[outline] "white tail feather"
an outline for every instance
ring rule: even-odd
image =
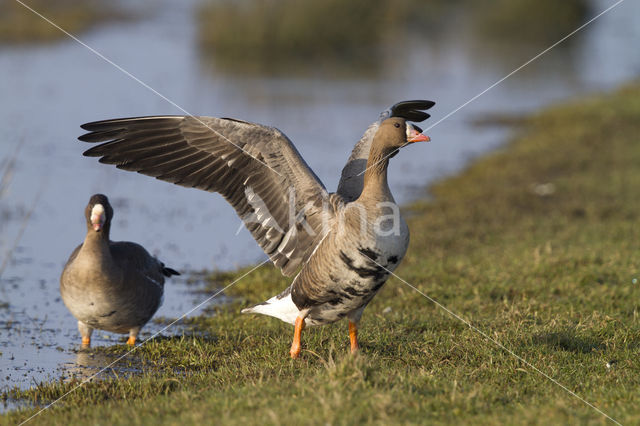
[[[293,302],[290,293],[288,295],[280,299],[276,295],[265,302],[254,306],[250,308],[246,308],[241,311],[241,313],[259,313],[277,318],[287,323],[294,325],[296,318],[300,315],[300,311]]]

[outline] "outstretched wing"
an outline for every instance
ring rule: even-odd
[[[154,116],[100,121],[85,124],[81,127],[90,132],[80,137],[81,141],[100,144],[84,152],[85,156],[100,157],[100,163],[112,164],[121,169],[137,172],[180,185],[219,193],[231,204],[261,247],[283,274],[291,275],[309,255],[322,236],[323,214],[333,214],[327,204],[328,194],[324,186],[302,158],[290,140],[278,129],[233,119],[184,116]]]
[[[378,129],[381,122],[390,117],[401,117],[409,121],[422,122],[431,116],[423,110],[429,110],[435,103],[431,101],[423,100],[415,100],[399,102],[381,113],[378,120],[369,126],[362,137],[356,144],[346,164],[343,169],[337,192],[347,202],[356,200],[360,195],[362,191],[364,182],[364,175],[371,145],[374,136]]]

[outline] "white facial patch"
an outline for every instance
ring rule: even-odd
[[[90,220],[95,230],[99,230],[104,224],[106,220],[105,210],[102,204],[95,204],[92,209],[91,212]]]
[[[406,135],[407,139],[410,139],[412,137],[414,128],[413,127],[410,123],[407,122],[405,126],[406,130]]]

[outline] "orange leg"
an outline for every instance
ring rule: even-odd
[[[351,348],[351,353],[356,355],[357,351],[358,353],[359,347],[357,339],[357,324],[351,321],[349,321],[348,325],[349,329],[349,333]]]
[[[130,335],[126,343],[128,344],[126,345],[134,346],[136,341],[136,337],[131,335]]]
[[[78,329],[80,333],[82,340],[82,348],[86,348],[90,347],[91,340],[91,336],[93,331],[93,329],[85,323],[81,321],[78,321]]]
[[[305,319],[301,317],[297,317],[295,322],[294,337],[291,347],[290,354],[293,359],[298,358],[301,351],[301,333],[305,326]]]

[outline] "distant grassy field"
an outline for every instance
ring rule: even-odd
[[[123,18],[123,14],[115,9],[114,5],[109,2],[96,0],[25,0],[24,3],[70,33],[75,34],[86,30],[99,23],[110,20]],[[24,43],[47,42],[58,40],[67,37],[61,31],[14,0],[0,0],[0,43]]]
[[[494,0],[490,2],[468,1],[468,7],[474,8],[475,22],[478,28],[483,34],[510,42],[522,42],[540,45],[551,45],[584,23],[589,10],[588,2],[583,0],[566,0],[562,1],[548,0]]]
[[[247,0],[242,2],[226,0],[204,0],[197,14],[199,44],[205,56],[213,59],[217,67],[242,72],[305,72],[334,74],[351,72],[358,76],[375,73],[383,58],[388,57],[401,62],[403,45],[398,40],[420,37],[433,40],[451,25],[468,25],[475,29],[478,36],[497,39],[509,44],[526,43],[545,46],[555,42],[582,24],[588,10],[586,0],[502,0],[487,2],[464,0],[451,1],[435,0],[398,0],[391,2],[380,0],[351,0],[347,2],[339,0]]]
[[[406,209],[412,238],[407,257],[396,274],[624,425],[640,423],[640,320],[640,265],[640,84],[611,94],[585,99],[549,109],[525,121],[514,140],[503,149],[476,162],[463,173],[432,186],[433,201],[418,202]],[[399,280],[391,279],[365,312],[361,326],[362,353],[355,358],[348,355],[348,340],[345,323],[304,331],[301,359],[291,360],[287,355],[293,328],[272,318],[239,315],[239,308],[266,299],[289,283],[270,267],[260,267],[228,291],[236,301],[190,321],[195,332],[176,338],[159,338],[139,348],[135,356],[145,367],[143,376],[90,383],[69,394],[63,402],[34,419],[35,424],[199,424],[206,422],[236,424],[255,423],[280,424],[422,423],[445,424],[606,424],[608,419]],[[75,384],[43,384],[21,395],[42,404],[69,391]],[[228,284],[246,270],[212,276],[212,289]],[[18,422],[36,411],[30,409],[1,416],[3,422]],[[127,348],[117,345],[100,351],[123,353]],[[442,139],[431,143],[456,143]]]

